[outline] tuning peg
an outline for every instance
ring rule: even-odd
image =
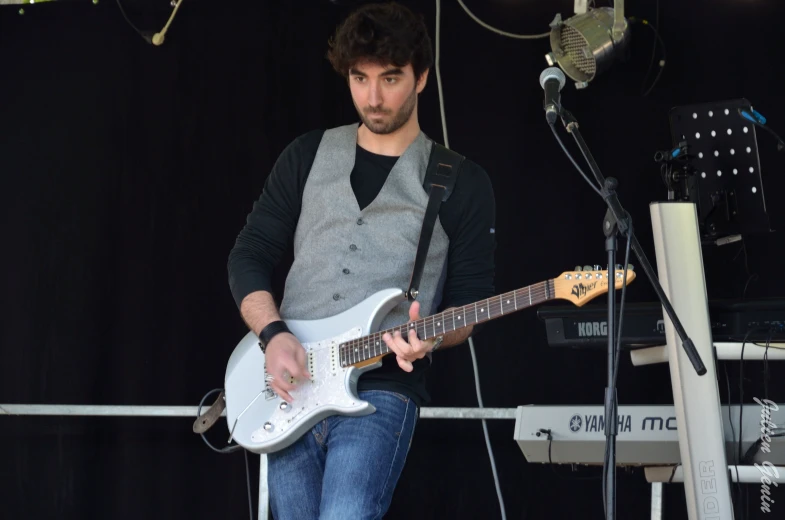
[[[599,271],[602,270],[602,266],[598,265],[594,265],[593,268],[595,271]]]
[[[587,271],[592,271],[592,266],[588,265],[584,265],[583,268],[583,270],[589,272]]]
[[[632,264],[628,264],[627,269],[631,271],[634,271],[634,265]]]
[[[582,271],[582,270],[581,266],[575,266],[574,271],[578,272]]]

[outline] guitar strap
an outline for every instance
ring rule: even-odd
[[[434,141],[423,185],[424,189],[430,195],[424,218],[420,236],[413,270],[406,296],[410,302],[415,300],[419,292],[419,285],[436,219],[438,215],[441,203],[448,200],[453,191],[460,168],[464,161],[465,157],[450,150]]]

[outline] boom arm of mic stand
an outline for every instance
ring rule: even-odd
[[[577,121],[568,110],[561,108],[561,117],[567,131],[571,133],[589,165],[600,186],[603,197],[620,231],[627,239],[632,241],[631,246],[644,270],[660,301],[682,342],[683,347],[698,375],[704,375],[707,371],[691,339],[689,338],[657,278],[651,265],[635,235],[628,237],[627,213],[622,207],[615,191],[618,182],[614,178],[604,179],[579,130]],[[608,268],[613,269],[614,265]]]

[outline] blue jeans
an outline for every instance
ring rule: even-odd
[[[409,398],[392,391],[370,390],[358,393],[360,398],[374,404],[377,412],[361,417],[332,416],[322,421],[288,448],[268,455],[268,483],[272,513],[275,520],[340,520],[381,519],[389,508],[394,490],[405,463],[418,415],[417,405]]]

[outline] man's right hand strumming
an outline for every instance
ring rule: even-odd
[[[297,338],[289,332],[281,332],[274,335],[269,341],[266,347],[265,356],[266,374],[260,374],[260,377],[267,377],[273,390],[286,401],[291,403],[293,399],[288,392],[295,388],[297,382],[311,377],[306,368],[307,353]],[[241,304],[241,314],[248,327],[258,335],[270,323],[281,320],[277,307],[271,294],[266,291],[256,291],[246,295]],[[295,379],[295,384],[290,383],[290,379]]]
[[[295,388],[302,380],[311,378],[311,374],[306,369],[307,354],[304,348],[294,335],[290,333],[280,333],[271,339],[266,349],[265,360],[267,376],[272,376],[270,386],[281,398],[290,403],[294,400],[289,392]]]

